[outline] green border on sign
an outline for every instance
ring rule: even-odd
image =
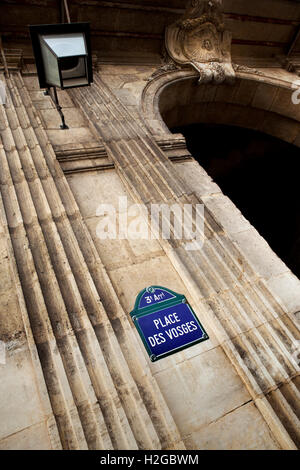
[[[138,295],[136,299],[134,308],[132,312],[130,312],[131,317],[138,316],[151,313],[162,309],[161,304],[163,303],[165,308],[169,307],[176,304],[180,303],[185,300],[185,296],[177,293],[167,288],[160,286],[154,285],[156,286],[151,286],[143,289]],[[145,293],[150,291],[150,289],[158,289],[166,291],[171,294],[174,298],[155,303],[155,304],[140,308],[139,309],[139,304],[141,299]]]

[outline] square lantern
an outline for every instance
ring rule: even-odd
[[[69,23],[65,24],[43,25],[30,25],[30,31],[36,63],[39,82],[41,88],[57,87],[64,89],[89,85],[93,81],[92,74],[92,66],[90,40],[90,32],[89,23]]]

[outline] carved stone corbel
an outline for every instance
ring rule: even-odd
[[[226,81],[232,82],[235,77],[235,73],[231,63],[231,33],[225,29],[221,7],[221,0],[189,0],[183,18],[166,28],[165,41],[165,45],[169,55],[176,62],[180,64],[191,64],[200,74],[199,82],[204,83],[212,81],[219,83]]]
[[[284,65],[287,71],[297,74],[299,77],[300,75],[300,53],[295,53],[297,54],[293,54],[285,59],[285,61]]]

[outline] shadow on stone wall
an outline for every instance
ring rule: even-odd
[[[278,255],[300,279],[300,210],[299,181],[300,167],[299,148],[275,138],[254,130],[222,125],[200,124],[194,124],[188,126],[173,128],[172,132],[181,133],[185,136],[188,149],[201,165],[221,188],[224,193],[231,199],[249,221],[259,232]]]

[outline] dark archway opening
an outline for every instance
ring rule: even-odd
[[[185,136],[188,149],[201,165],[220,187],[225,195],[229,197],[249,221],[259,232],[277,254],[300,279],[300,155],[299,148],[278,139],[254,130],[222,125],[194,124],[189,126],[173,128],[172,132],[181,133]]]

